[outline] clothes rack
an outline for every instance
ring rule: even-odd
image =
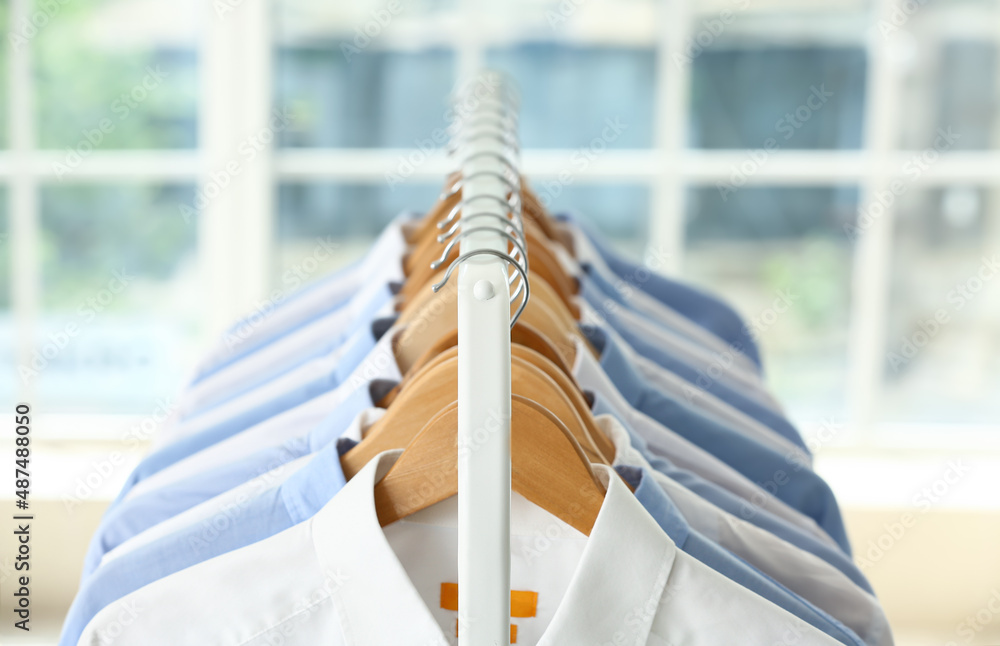
[[[447,244],[441,258],[446,258],[456,242],[460,242],[460,253],[434,291],[441,289],[458,267],[459,399],[458,474],[459,646],[478,644],[509,644],[510,591],[510,484],[511,353],[510,329],[529,299],[527,252],[523,233],[517,136],[517,97],[510,81],[496,72],[482,72],[457,93],[451,150],[459,162],[461,177],[451,191],[461,191],[461,201],[438,226],[446,231],[437,240]],[[509,306],[518,299],[522,302],[512,318]]]

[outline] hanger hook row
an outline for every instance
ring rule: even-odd
[[[431,286],[435,294],[446,285],[455,269],[462,263],[477,255],[493,255],[513,266],[522,279],[515,296],[523,289],[524,293],[520,305],[511,319],[511,325],[512,329],[523,312],[530,297],[530,289],[527,271],[509,254],[490,249],[479,249],[461,255],[450,264],[441,282]],[[510,282],[508,277],[508,287]]]
[[[462,190],[464,184],[464,180],[475,176],[486,175],[497,177],[513,192],[520,193],[521,187],[521,177],[510,160],[495,152],[496,158],[506,164],[505,169],[510,171],[510,175],[515,179],[513,181],[502,175],[493,171],[477,171],[466,176],[461,174],[454,181],[449,189],[439,194],[439,200],[443,201],[455,196]],[[484,156],[491,156],[495,155],[486,151],[473,154],[468,159]]]
[[[516,136],[508,130],[488,128],[480,128],[470,131],[464,131],[457,136],[453,137],[446,148],[446,152],[450,155],[454,154],[458,149],[460,144],[468,143],[484,139],[489,139],[502,144],[510,148],[516,153],[520,154],[520,147]]]
[[[491,216],[495,219],[499,219],[502,223],[516,231],[522,240],[524,239],[524,233],[522,223],[518,220],[512,217],[508,217],[486,212],[478,212],[471,214],[462,216],[454,221],[454,223],[448,231],[437,236],[437,242],[443,243],[453,236],[462,226],[462,222],[471,219]],[[507,215],[513,215],[509,210]]]
[[[454,206],[446,217],[437,223],[437,228],[442,229],[452,224],[463,208],[473,201],[487,199],[498,202],[502,206],[506,207],[509,213],[517,218],[517,223],[523,231],[523,221],[521,218],[521,195],[519,191],[512,191],[511,198],[506,200],[494,195],[479,195],[464,199]],[[517,196],[517,204],[512,203],[512,197]]]
[[[457,118],[450,123],[446,130],[454,137],[457,136],[462,132],[462,128],[469,129],[484,125],[497,125],[509,132],[515,131],[518,127],[519,119],[517,113],[511,112],[502,112],[498,111],[493,114],[485,115],[480,115],[469,119]]]
[[[459,222],[478,217],[488,217],[503,220],[504,224],[512,229],[514,234],[519,234],[519,238],[505,231],[493,226],[480,227],[472,229],[466,229],[453,238],[445,248],[440,258],[431,263],[431,268],[435,270],[444,264],[454,247],[459,241],[476,233],[490,231],[499,235],[509,241],[514,247],[519,256],[523,261],[525,271],[529,270],[527,252],[523,240],[518,231],[511,226],[509,222],[500,216],[490,213],[480,213],[465,217]]]

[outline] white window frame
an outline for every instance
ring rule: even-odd
[[[143,181],[200,183],[208,170],[231,154],[241,135],[266,126],[272,104],[270,2],[254,0],[219,19],[210,2],[205,5],[199,60],[202,88],[199,118],[199,147],[195,150],[95,151],[74,175],[73,182]],[[266,293],[273,244],[274,190],[280,182],[328,181],[379,184],[408,149],[313,149],[274,150],[264,163],[255,164],[225,199],[214,200],[199,217],[198,253],[207,292],[206,331],[218,331]],[[667,271],[676,275],[683,268],[685,191],[689,186],[712,185],[729,177],[732,167],[747,159],[745,150],[695,150],[685,147],[690,69],[673,64],[673,56],[690,37],[695,5],[691,0],[674,0],[660,4],[654,149],[609,151],[575,175],[576,182],[602,184],[625,181],[647,185],[652,195],[651,244],[668,251],[674,263]],[[31,47],[9,49],[9,150],[0,152],[0,183],[6,184],[13,255],[13,310],[18,364],[29,363],[40,308],[39,185],[56,180],[52,165],[61,153],[37,148]],[[893,116],[899,104],[900,86],[894,66],[893,40],[873,36],[867,41],[868,69],[862,150],[778,150],[747,181],[756,185],[858,185],[862,203],[900,173],[901,166],[917,151],[897,150]],[[882,390],[894,214],[889,208],[878,224],[862,236],[854,256],[847,427],[855,430],[854,443],[875,443],[875,405]],[[1000,151],[948,152],[915,182],[922,188],[959,184],[995,188],[1000,186]],[[476,33],[480,23],[470,18],[456,34],[458,74],[465,74],[482,66],[485,38]],[[524,171],[535,180],[554,179],[563,170],[569,150],[527,150],[523,156]],[[449,169],[445,159],[435,159],[415,169],[414,181],[439,182]],[[31,11],[31,0],[11,0],[9,24],[19,24]],[[876,16],[887,17],[898,0],[872,0]],[[32,386],[22,384],[19,400],[32,401]],[[461,12],[474,13],[476,0],[462,0]],[[254,70],[256,74],[232,74],[235,65]]]

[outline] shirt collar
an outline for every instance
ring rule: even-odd
[[[574,255],[581,264],[591,264],[601,270],[606,270],[610,274],[611,270],[607,268],[605,263],[602,257],[593,243],[573,217],[568,214],[557,214],[556,218],[561,221],[570,223],[571,226],[567,227],[572,238]]]
[[[615,447],[614,468],[633,489],[636,498],[674,542],[679,548],[683,549],[691,533],[691,527],[680,510],[668,496],[652,474],[652,467],[643,455],[633,447],[629,430],[611,414],[598,414],[595,420],[598,427]]]
[[[581,266],[585,273],[581,278],[581,290],[585,285],[589,286],[587,291],[594,300],[597,306],[607,306],[605,301],[610,300],[620,305],[626,305],[626,301],[624,295],[616,287],[616,280],[611,279],[597,271],[591,263],[583,263]]]
[[[646,387],[641,377],[635,368],[629,361],[622,347],[614,337],[606,332],[603,327],[581,323],[580,328],[583,333],[597,350],[600,357],[600,366],[621,394],[631,406],[636,408]]]
[[[395,318],[376,319],[368,326],[364,327],[355,335],[348,348],[341,357],[335,371],[339,383],[349,383],[353,389],[367,388],[373,380],[383,379],[400,381],[402,377],[393,350],[393,341],[402,328],[395,326]]]
[[[364,322],[370,321],[378,315],[383,313],[385,318],[391,317],[392,310],[394,306],[393,300],[394,294],[394,286],[385,282],[373,280],[364,284],[359,291],[351,299],[346,308],[346,316],[348,320]]]
[[[374,382],[366,388],[356,388],[350,391],[349,396],[330,413],[309,433],[308,438],[310,452],[315,452],[321,449],[331,442],[342,436],[355,437],[355,429],[360,423],[362,428],[374,422],[372,410],[376,410],[372,390],[377,384],[385,382]],[[360,431],[357,431],[357,437],[360,442]],[[363,420],[360,415],[367,415]]]
[[[710,503],[692,493],[670,478],[666,473],[676,471],[668,461],[653,457],[661,467],[655,468],[636,446],[646,447],[645,441],[633,433],[628,425],[617,420],[611,407],[598,398],[594,403],[594,413],[597,426],[615,447],[614,469],[634,488],[636,497],[676,544],[683,549],[692,531],[683,510],[697,511]],[[712,530],[714,535],[718,533],[713,523],[705,521],[702,513],[703,524],[699,531],[706,529]],[[653,484],[657,485],[654,490],[649,490]]]
[[[303,522],[312,517],[340,492],[346,482],[340,463],[340,455],[335,444],[331,443],[313,455],[308,464],[288,478],[278,489],[293,525]]]
[[[405,281],[405,274],[403,266],[403,259],[407,245],[403,229],[403,224],[408,218],[405,213],[399,215],[383,230],[358,267],[358,275],[364,277],[379,276],[382,281]]]
[[[654,454],[650,449],[645,439],[633,429],[624,410],[596,393],[592,409],[597,417],[598,426],[614,444],[616,451],[615,466],[622,464],[652,469],[670,477],[683,473],[666,457]]]
[[[608,466],[595,465],[595,472],[608,491],[572,580],[538,646],[591,643],[645,643],[676,555],[676,547]],[[346,485],[345,489],[313,518],[313,543],[323,568],[337,583],[330,592],[348,644],[359,646],[384,643],[447,644],[442,630],[418,594],[379,526],[373,498],[373,485],[387,472],[402,451],[387,451],[374,459]],[[386,609],[393,610],[393,621],[386,621]]]
[[[634,489],[634,496],[682,551],[691,533],[691,527],[681,512],[646,468],[640,466],[618,465],[614,468]]]

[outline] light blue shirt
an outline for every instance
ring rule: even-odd
[[[63,646],[75,646],[87,624],[104,608],[141,587],[186,568],[268,538],[312,517],[345,485],[337,442],[332,442],[318,452],[310,462],[281,485],[265,492],[239,507],[221,530],[210,519],[160,538],[108,562],[83,583],[65,620],[59,644]],[[239,594],[238,590],[229,593]]]
[[[379,319],[372,323],[369,329],[357,336],[351,347],[344,353],[340,362],[329,374],[269,400],[261,402],[253,408],[203,431],[181,439],[160,449],[143,459],[130,475],[118,497],[111,505],[111,510],[120,502],[136,483],[183,459],[272,417],[330,391],[347,381],[355,370],[374,349],[379,339],[392,325],[393,319]]]
[[[844,644],[851,646],[864,646],[864,642],[851,630],[825,612],[694,530],[668,496],[643,467],[619,466],[615,469],[633,488],[637,499],[672,540],[678,548],[719,573],[787,611]]]
[[[190,419],[199,414],[206,412],[239,396],[256,387],[278,378],[311,360],[320,358],[335,351],[351,341],[393,298],[396,292],[394,286],[388,284],[375,292],[359,311],[357,316],[341,329],[329,329],[325,331],[322,341],[304,349],[291,358],[283,357],[283,362],[278,365],[257,371],[252,375],[241,375],[240,388],[233,388],[217,395],[207,404],[188,412],[184,419]],[[207,377],[219,378],[227,370],[237,370],[241,367],[232,363],[235,359],[222,366],[217,366],[210,374],[203,374],[193,383],[197,383]],[[253,351],[257,351],[298,331],[303,326],[297,326],[254,346]],[[344,301],[328,311],[330,315],[348,303]],[[244,358],[254,352],[250,351],[241,353],[240,358]]]
[[[387,391],[392,384],[385,382],[373,382],[369,388],[358,388],[321,423],[312,430],[305,429],[303,436],[257,452],[240,460],[200,473],[121,502],[107,512],[91,540],[85,560],[83,574],[84,580],[98,568],[104,555],[138,534],[201,503],[296,459],[317,451],[335,441],[362,411],[372,407],[381,396],[374,390]]]

